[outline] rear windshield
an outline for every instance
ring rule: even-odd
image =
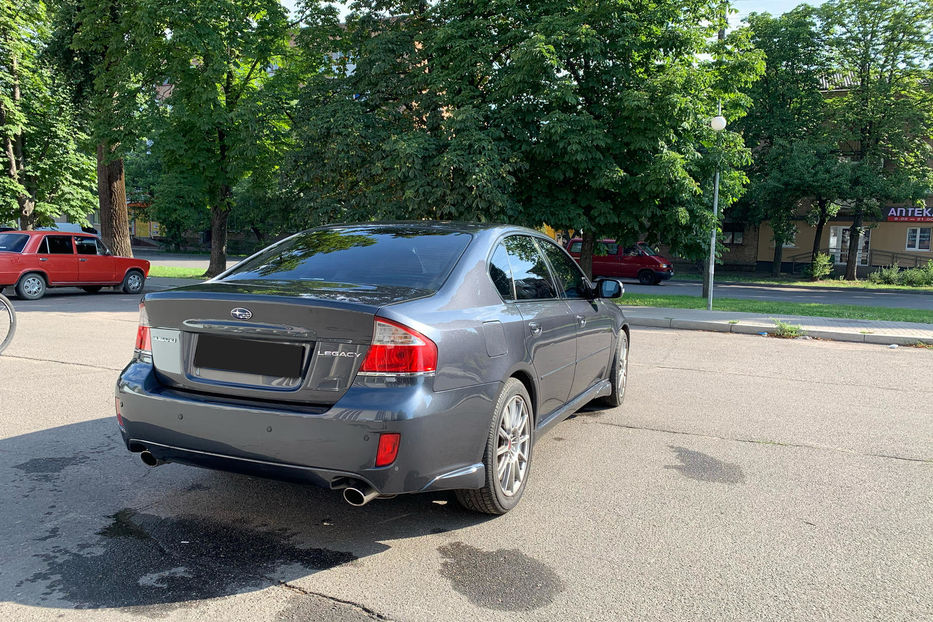
[[[223,281],[246,280],[259,280],[318,281],[323,283],[403,287],[435,291],[439,288],[470,241],[471,235],[453,231],[394,227],[376,228],[361,228],[329,229],[307,231],[269,248],[257,256],[235,267],[224,277]]]
[[[18,253],[22,251],[28,240],[29,235],[8,233],[0,233],[0,252],[11,252]]]

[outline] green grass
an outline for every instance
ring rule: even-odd
[[[161,266],[155,265],[150,267],[149,277],[180,278],[203,279],[203,275],[205,271],[203,268],[194,268],[174,266]]]
[[[847,281],[837,278],[829,278],[818,281],[814,281],[797,277],[774,277],[759,274],[723,272],[715,276],[716,283],[734,282],[767,285],[778,285],[798,287],[853,288],[888,290],[904,290],[933,293],[933,287],[916,287],[875,283],[866,280],[852,281]],[[692,281],[699,282],[703,280],[702,274],[677,274],[674,281]]]
[[[814,303],[799,303],[721,298],[716,298],[713,305],[714,310],[765,314],[772,315],[790,315],[872,320],[926,323],[933,323],[933,312],[927,310]],[[706,300],[701,297],[673,295],[648,295],[627,293],[617,301],[623,305],[691,309],[706,309]]]

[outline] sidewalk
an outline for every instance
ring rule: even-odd
[[[700,330],[749,334],[775,331],[775,319],[794,325],[800,326],[806,335],[814,338],[888,345],[892,344],[913,345],[919,342],[933,345],[933,323],[894,322],[831,318],[777,315],[685,309],[660,308],[620,305],[630,325],[692,330]]]

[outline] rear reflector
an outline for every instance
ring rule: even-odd
[[[437,348],[435,343],[420,333],[403,325],[381,318],[375,318],[373,342],[359,371],[362,374],[409,374],[435,372],[437,363]]]
[[[135,350],[139,352],[147,353],[151,354],[151,339],[150,328],[148,320],[148,316],[144,304],[140,303],[139,308],[140,312],[139,323],[136,339]]]
[[[121,407],[121,403],[119,398],[115,398],[115,407],[117,420],[120,427],[123,428],[124,426],[122,415]]]
[[[377,452],[375,467],[381,467],[388,466],[394,462],[397,456],[400,442],[400,434],[396,433],[384,433],[380,435]]]

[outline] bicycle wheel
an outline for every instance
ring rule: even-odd
[[[4,296],[0,292],[0,353],[2,353],[12,340],[16,327],[16,314],[11,302]]]

